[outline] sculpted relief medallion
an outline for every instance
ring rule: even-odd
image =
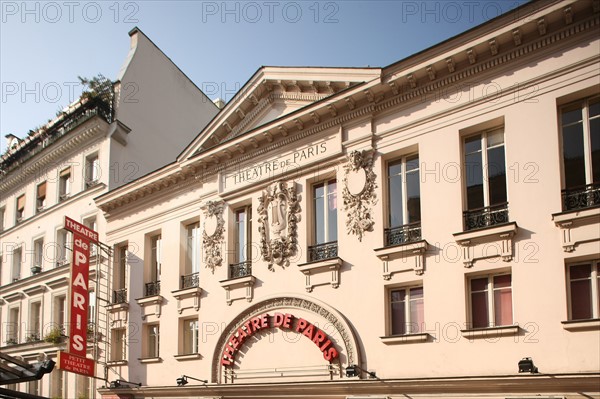
[[[348,234],[355,234],[361,242],[363,235],[366,231],[372,231],[374,223],[372,212],[372,208],[377,202],[375,191],[376,185],[376,176],[373,170],[373,164],[371,154],[364,151],[352,151],[347,157],[347,161],[343,168],[345,172],[343,182],[344,183],[342,192],[344,209],[346,216],[346,226]]]
[[[295,182],[289,188],[286,182],[281,181],[273,184],[266,189],[259,198],[259,205],[257,211],[259,215],[259,231],[261,243],[261,255],[263,259],[268,262],[268,269],[273,270],[273,265],[278,265],[284,267],[289,265],[289,258],[295,255],[297,251],[297,223],[300,218],[300,209]]]
[[[221,248],[224,236],[224,227],[225,223],[223,218],[224,202],[222,201],[208,201],[202,208],[204,215],[203,244],[204,252],[204,261],[214,274],[214,268],[221,265],[222,261]]]

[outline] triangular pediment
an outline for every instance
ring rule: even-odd
[[[335,68],[313,67],[261,67],[209,124],[183,152],[177,160],[181,161],[215,147],[222,143],[240,136],[263,125],[288,115],[358,84],[379,78],[379,68]]]

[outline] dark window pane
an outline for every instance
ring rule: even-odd
[[[600,182],[600,117],[597,118],[590,121],[590,127],[592,159],[592,170],[593,182]]]
[[[591,280],[580,280],[578,281],[571,281],[571,316],[573,320],[582,319],[587,319],[592,318]]]
[[[481,135],[475,135],[477,136],[472,136],[465,139],[465,154],[468,154],[482,150],[481,149]]]
[[[321,185],[314,188],[314,201],[315,215],[314,222],[315,236],[316,244],[320,244],[325,242],[325,210],[324,187],[325,186]]]
[[[581,123],[563,128],[563,158],[565,174],[565,184],[567,189],[585,185],[586,184],[584,158],[583,128]]]
[[[488,149],[488,167],[489,189],[490,205],[494,205],[507,202],[506,183],[505,155],[504,146],[494,148]]]
[[[419,160],[418,155],[414,155],[406,158],[406,169],[408,173],[408,171],[417,170],[419,167]]]
[[[473,328],[479,328],[488,327],[489,323],[488,318],[488,307],[487,292],[480,292],[478,293],[472,293],[471,297],[472,313],[472,318]]]
[[[337,241],[337,182],[330,182],[328,185],[328,227],[328,234],[327,241]]]
[[[416,170],[411,172],[407,173],[407,194],[408,222],[409,223],[417,222],[421,220],[420,201],[420,195],[419,174],[418,170]]]
[[[562,116],[562,127],[577,122],[582,122],[582,116],[581,105],[574,105],[563,109]]]
[[[487,276],[483,278],[473,279],[471,281],[471,291],[478,291],[487,290],[488,280]]]
[[[467,205],[468,209],[474,209],[484,207],[483,188],[482,162],[481,153],[472,153],[474,154],[467,155],[465,159],[465,171],[467,183]]]
[[[405,299],[405,290],[395,290],[391,292],[391,301],[393,302],[404,301]]]
[[[591,265],[589,264],[584,264],[580,265],[572,266],[570,268],[570,278],[571,280],[584,278],[590,278],[591,274]]]
[[[506,288],[506,287],[510,288],[511,284],[511,275],[510,274],[506,275],[494,276],[494,288]]]
[[[391,297],[392,301],[391,306],[391,334],[393,335],[406,333],[406,326],[405,303],[405,290],[396,290],[391,292]]]

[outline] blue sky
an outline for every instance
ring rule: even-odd
[[[114,80],[129,49],[128,31],[137,26],[147,35],[211,98],[221,97],[228,101],[261,65],[310,66],[386,66],[491,19],[522,4],[523,0],[465,1],[430,1],[370,0],[318,1],[314,0],[204,1],[9,1],[1,0],[0,51],[0,79],[1,83],[0,114],[0,152],[6,148],[5,136],[8,132],[24,138],[28,131],[45,123],[80,94],[82,89],[76,76],[93,77],[100,73]]]

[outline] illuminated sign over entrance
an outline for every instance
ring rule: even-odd
[[[303,318],[297,318],[293,315],[288,313],[284,314],[276,313],[272,316],[266,313],[253,317],[246,321],[235,333],[231,335],[223,351],[221,358],[221,365],[225,366],[229,366],[233,364],[236,353],[242,345],[244,341],[258,331],[274,327],[282,329],[291,330],[302,334],[312,341],[319,349],[322,353],[325,360],[331,362],[338,357],[339,353],[326,333]]]

